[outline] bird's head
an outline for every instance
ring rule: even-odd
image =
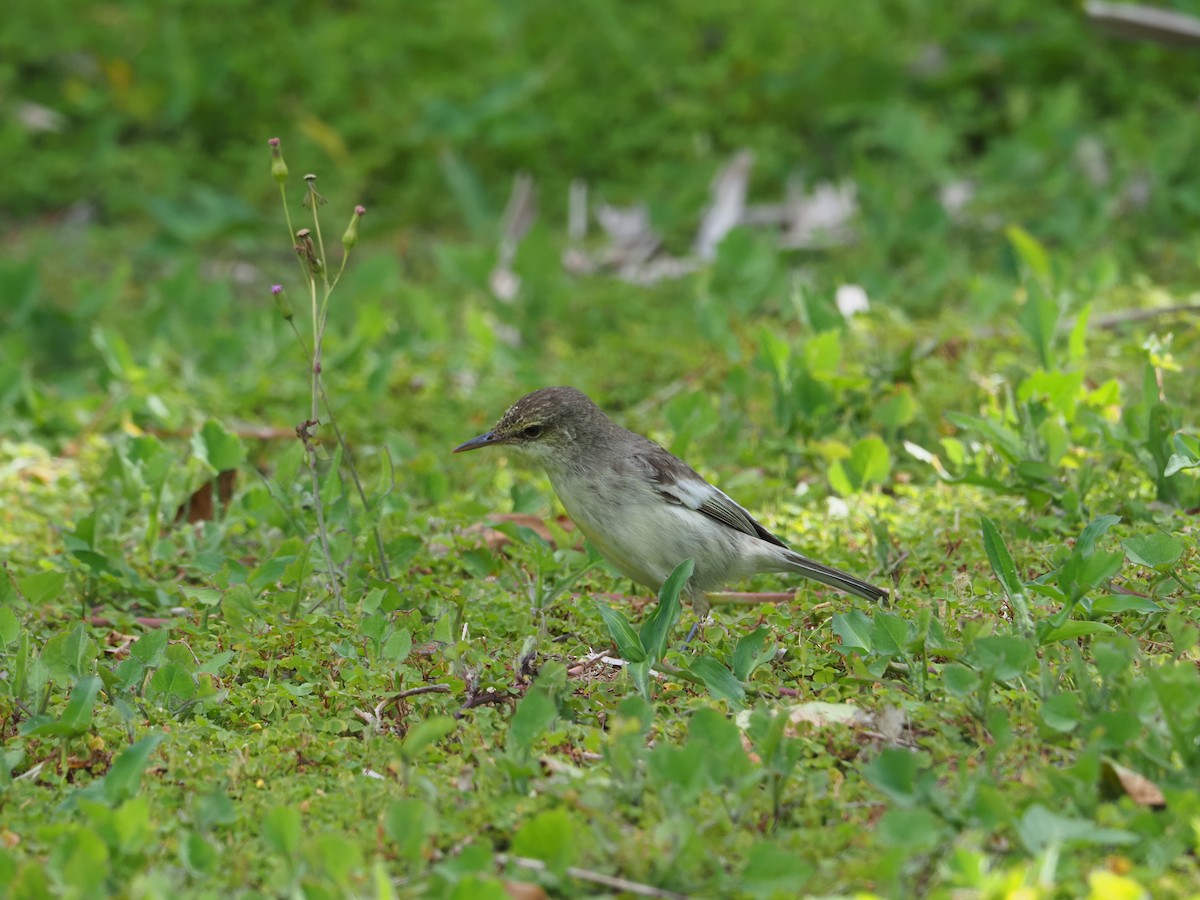
[[[504,414],[492,429],[454,448],[455,453],[493,446],[503,445],[540,460],[544,463],[571,457],[577,448],[580,436],[609,424],[608,419],[584,393],[572,387],[547,387],[535,391],[521,398]]]

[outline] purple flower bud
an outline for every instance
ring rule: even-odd
[[[278,310],[285,321],[290,321],[294,318],[294,313],[289,300],[282,285],[277,284],[272,286],[271,291],[274,298]]]
[[[358,242],[358,221],[365,213],[365,207],[361,205],[357,205],[354,210],[354,213],[346,230],[342,237],[342,243],[345,250],[348,251]]]
[[[275,137],[269,139],[268,143],[271,150],[272,161],[271,166],[271,172],[272,176],[278,183],[282,184],[288,176],[288,169],[284,160],[283,160],[279,138]]]

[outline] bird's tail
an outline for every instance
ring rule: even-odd
[[[789,550],[786,554],[787,570],[797,572],[806,577],[870,601],[886,600],[890,594],[887,590],[877,587],[847,573],[820,563]]]

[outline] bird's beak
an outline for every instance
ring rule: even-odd
[[[490,431],[471,439],[454,448],[453,452],[456,453],[478,449],[500,441],[494,431]]]

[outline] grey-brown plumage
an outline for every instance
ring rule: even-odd
[[[702,619],[708,610],[707,593],[742,578],[762,572],[794,572],[874,602],[887,597],[887,592],[856,577],[798,554],[754,519],[750,513],[661,446],[612,422],[584,393],[570,387],[545,387],[520,398],[489,431],[455,448],[459,452],[495,445],[505,445],[542,464],[569,516],[609,562],[624,575],[656,592],[678,564],[691,557],[696,566],[685,591]]]

